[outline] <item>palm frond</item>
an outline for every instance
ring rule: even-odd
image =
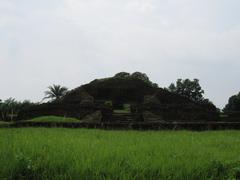
[[[43,100],[48,99],[56,100],[61,98],[62,97],[67,93],[68,90],[69,89],[63,86],[59,85],[52,84],[54,85],[48,87],[48,90],[44,92],[45,96],[43,99]]]

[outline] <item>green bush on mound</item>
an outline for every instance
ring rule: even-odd
[[[12,122],[1,121],[0,120],[0,125],[8,125]]]
[[[64,117],[56,116],[41,116],[43,117],[39,117],[31,119],[32,120],[27,120],[27,122],[80,122],[80,120],[73,118]]]

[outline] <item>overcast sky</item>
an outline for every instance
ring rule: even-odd
[[[34,101],[39,101],[43,98],[46,87],[52,84],[60,84],[70,88],[74,88],[97,78],[111,76],[120,71],[126,71],[130,72],[139,71],[145,72],[149,77],[161,87],[165,87],[178,78],[198,78],[205,92],[205,96],[215,103],[219,107],[223,107],[230,96],[240,92],[240,0],[234,0],[0,0],[0,99],[11,97],[21,100],[28,99]]]

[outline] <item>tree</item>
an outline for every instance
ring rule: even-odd
[[[14,98],[10,98],[6,100],[5,99],[5,103],[8,107],[6,108],[8,108],[8,112],[7,117],[8,115],[11,121],[12,121],[14,117],[16,117],[20,108],[21,105],[20,102],[16,101]]]
[[[52,85],[54,86],[49,86],[47,91],[43,92],[45,93],[45,97],[42,99],[50,99],[54,101],[54,100],[58,100],[65,95],[67,95],[65,94],[69,91],[68,90],[66,87],[59,85]]]
[[[20,108],[19,106],[20,111],[23,110],[27,109],[38,104],[39,103],[34,103],[29,100],[25,100],[22,102],[20,102]]]
[[[200,102],[204,101],[204,96],[203,98],[204,91],[201,87],[199,83],[199,80],[197,79],[192,80],[192,81],[188,79],[182,80],[183,79],[178,79],[176,83],[176,86],[174,83],[170,84],[170,86],[168,88],[169,91],[180,95],[190,99],[195,102]]]
[[[156,88],[159,86],[155,83],[151,82],[148,76],[144,73],[139,72],[135,72],[131,74],[131,78],[135,79],[139,79],[143,81],[151,86],[155,88]]]
[[[120,72],[118,73],[113,77],[122,79],[129,78],[130,77],[130,73],[124,72]]]
[[[240,111],[240,91],[238,94],[234,95],[229,98],[228,103],[225,107],[224,109],[225,113],[227,111]]]
[[[135,79],[139,79],[145,82],[148,82],[149,84],[150,81],[148,77],[145,73],[137,72],[133,72],[135,73],[132,73],[131,77]]]

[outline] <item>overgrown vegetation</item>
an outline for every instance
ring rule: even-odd
[[[0,179],[54,179],[58,180],[63,179],[154,179],[200,179],[236,179],[240,173],[240,159],[239,155],[240,143],[240,131],[235,131],[203,132],[202,133],[194,132],[155,132],[149,131],[145,132],[129,131],[106,131],[98,130],[48,129],[42,128],[34,129],[28,128],[22,129],[0,129]]]

